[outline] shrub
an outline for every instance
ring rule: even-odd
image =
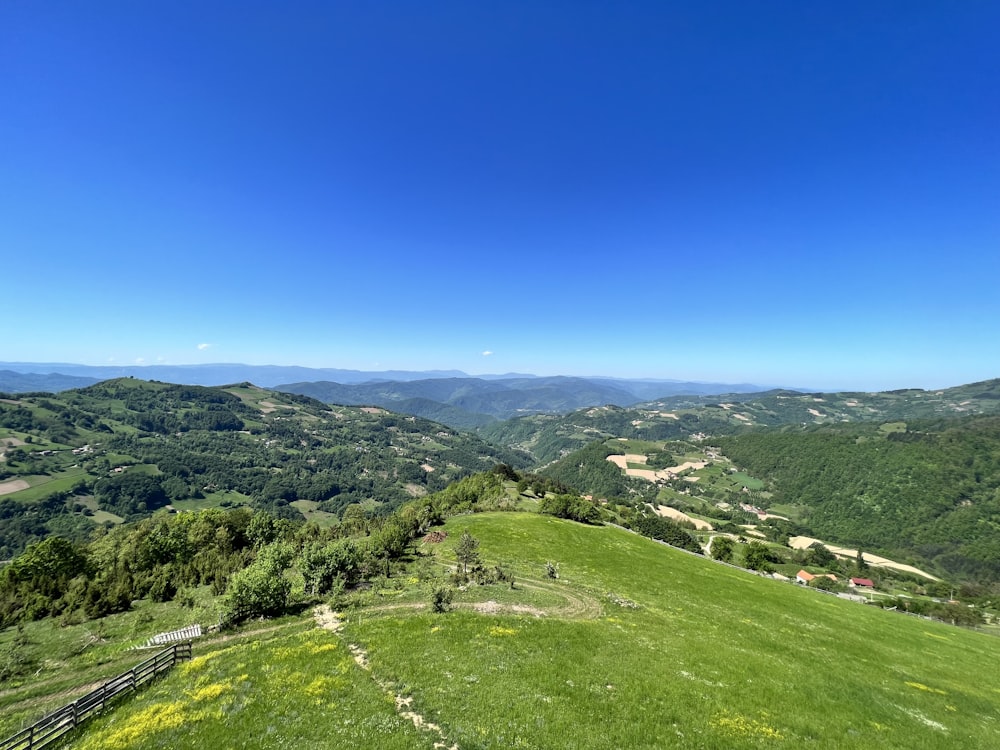
[[[454,590],[449,587],[438,587],[433,590],[431,600],[432,610],[437,613],[441,613],[449,611],[454,595]]]

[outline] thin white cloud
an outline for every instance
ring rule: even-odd
[[[135,360],[135,364],[140,365],[144,364],[146,360],[142,357],[137,357]]]
[[[197,345],[197,349],[201,351],[207,350],[207,349],[211,347],[211,344],[207,343],[201,343]]]
[[[482,356],[487,357],[493,355],[493,351],[487,350],[482,352]]]

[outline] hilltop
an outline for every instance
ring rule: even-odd
[[[486,513],[452,515],[427,542],[418,537],[390,576],[373,578],[372,586],[333,594],[328,606],[196,641],[194,660],[83,729],[73,742],[75,748],[201,747],[238,741],[255,749],[293,740],[314,747],[604,748],[611,747],[748,748],[760,746],[838,748],[989,748],[995,743],[1000,700],[981,670],[1000,657],[1000,641],[993,637],[844,600],[690,555],[617,528],[581,524],[532,513]],[[111,616],[95,649],[103,659],[168,622],[187,623],[164,604],[142,603],[137,612]],[[443,607],[436,593],[456,574],[465,537],[474,540],[483,572],[499,565],[510,580],[468,580]],[[29,644],[53,637],[31,624],[22,636]],[[285,573],[294,588],[304,585],[293,568]],[[54,655],[73,647],[66,644],[49,646]]]

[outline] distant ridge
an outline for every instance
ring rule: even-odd
[[[285,382],[331,380],[346,383],[358,383],[378,381],[405,381],[421,379],[469,376],[465,373],[455,370],[436,370],[421,372],[397,370],[375,371],[363,371],[346,369],[228,363],[177,365],[114,365],[96,366],[65,363],[44,363],[0,362],[0,369],[22,374],[59,374],[93,379],[90,382],[122,377],[128,377],[189,385],[219,386],[242,382],[250,382],[262,387],[270,387]]]
[[[662,379],[633,379],[604,376],[544,376],[516,373],[471,376],[459,370],[408,371],[404,370],[366,371],[348,369],[228,363],[178,365],[106,365],[98,366],[62,363],[0,362],[0,370],[23,375],[59,375],[90,379],[85,383],[56,387],[57,391],[114,378],[128,377],[187,385],[219,386],[243,382],[250,382],[261,387],[272,388],[283,384],[328,383],[347,385],[438,380],[459,378],[482,382],[528,382],[540,388],[542,383],[564,382],[587,383],[589,387],[616,389],[636,398],[629,403],[672,395],[710,395],[724,393],[745,393],[766,391],[772,387],[750,384],[730,384]],[[40,389],[33,386],[27,390]]]
[[[375,382],[352,384],[327,381],[291,383],[275,386],[275,390],[309,396],[326,403],[348,405],[373,405],[442,422],[456,428],[482,427],[494,421],[532,414],[565,414],[581,408],[608,405],[627,407],[650,399],[677,396],[700,398],[719,393],[739,393],[742,387],[749,392],[759,392],[762,387],[751,385],[740,386],[672,381],[630,380],[606,377],[600,378],[521,376],[490,379],[465,377]]]
[[[77,388],[81,388],[99,382],[100,378],[50,373],[41,374],[33,373],[23,373],[10,370],[0,370],[0,393],[9,393],[48,392],[52,393]]]

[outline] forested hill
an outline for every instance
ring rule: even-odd
[[[546,464],[591,442],[612,437],[653,440],[683,439],[698,434],[714,436],[738,434],[761,428],[793,424],[801,426],[977,415],[1000,414],[1000,380],[991,380],[935,391],[915,389],[869,393],[804,393],[782,390],[753,393],[729,393],[711,396],[678,395],[621,408],[611,406],[587,408],[563,415],[529,415],[481,427],[478,433],[492,442],[530,452],[539,464]]]
[[[139,518],[169,504],[179,509],[245,504],[266,509],[279,516],[324,519],[356,503],[371,511],[388,511],[410,498],[441,489],[457,478],[503,463],[523,467],[527,458],[439,424],[374,408],[330,407],[310,398],[264,390],[248,384],[219,388],[177,385],[120,378],[64,393],[0,396],[0,559],[11,557],[31,541],[56,532],[72,537],[84,537],[97,524]]]
[[[799,507],[801,519],[816,535],[829,540],[931,565],[951,578],[1000,580],[1000,417],[991,416],[860,425],[836,425],[746,434],[716,440],[726,456],[754,475],[766,480],[773,491],[772,503]]]

